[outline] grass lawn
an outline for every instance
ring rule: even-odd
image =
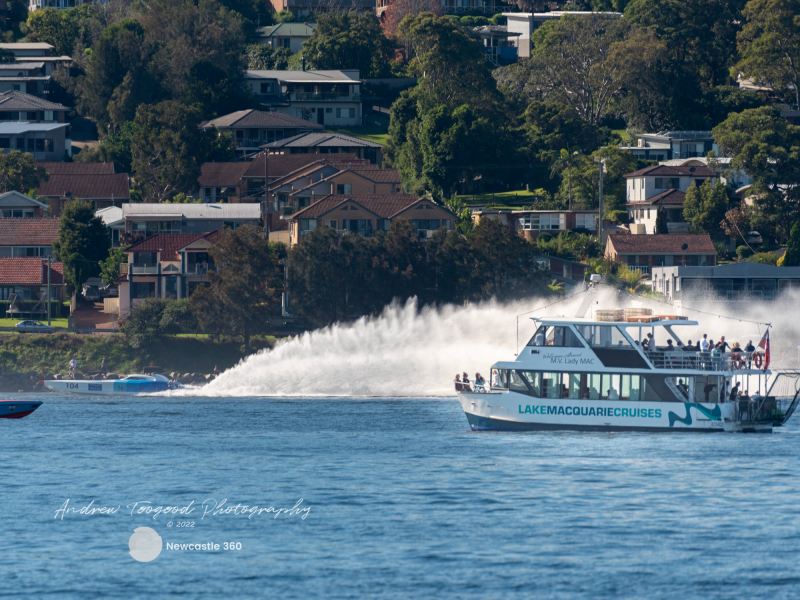
[[[463,200],[468,206],[476,206],[497,205],[501,206],[508,205],[526,205],[530,204],[535,200],[536,196],[533,192],[523,189],[503,192],[491,192],[480,194],[467,194],[458,196],[458,198]]]
[[[0,318],[0,327],[13,327],[19,322],[23,320],[29,320],[25,318]],[[52,327],[57,328],[61,328],[65,329],[68,327],[66,318],[52,318],[51,323]],[[48,320],[44,319],[33,319],[46,324]]]
[[[334,130],[343,133],[385,146],[388,142],[388,132],[389,120],[388,115],[384,115],[379,113],[370,113],[364,116],[364,123],[361,127],[345,128],[339,128]]]

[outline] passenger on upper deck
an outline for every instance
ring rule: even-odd
[[[668,339],[667,342],[666,350],[671,351],[675,349],[673,343],[672,339]]]
[[[533,344],[535,346],[544,346],[545,344],[545,336],[543,330],[540,328],[537,332],[534,337]]]
[[[727,351],[730,347],[730,346],[726,340],[725,341],[725,336],[721,336],[720,340],[717,343],[715,347],[719,349],[721,353],[723,353]]]
[[[683,350],[689,352],[693,352],[695,349],[693,344],[691,340],[688,340],[688,341],[687,345],[683,347]]]
[[[733,368],[742,368],[745,366],[745,362],[742,357],[742,351],[738,342],[734,342],[734,343],[731,349],[731,360]]]
[[[752,340],[749,340],[747,344],[744,349],[747,354],[747,368],[751,368],[752,360],[753,353],[755,352],[755,348],[753,345]]]
[[[703,334],[703,338],[700,343],[700,350],[703,352],[708,352],[710,347],[711,343],[708,339],[708,338],[707,334]]]

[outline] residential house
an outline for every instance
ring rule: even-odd
[[[362,122],[362,110],[360,92],[361,81],[357,70],[246,70],[245,81],[261,106],[324,125],[347,126],[360,126]]]
[[[510,228],[529,241],[533,241],[543,234],[556,235],[561,232],[583,232],[596,234],[598,229],[599,215],[598,210],[551,210],[529,209],[478,209],[472,211],[471,219],[477,224],[484,219],[497,220]]]
[[[628,146],[621,146],[621,149],[630,153],[638,159],[652,161],[664,161],[676,159],[683,159],[706,156],[710,153],[718,154],[718,148],[714,142],[711,131],[668,131],[659,133],[646,133],[637,135],[635,144]]]
[[[664,234],[644,235],[622,234],[617,233],[608,235],[605,248],[605,256],[608,260],[625,265],[648,276],[653,267],[681,265],[688,266],[704,266],[716,264],[716,250],[708,234]]]
[[[176,299],[189,297],[198,286],[207,284],[209,277],[209,271],[213,270],[213,262],[209,254],[209,248],[213,245],[218,231],[198,233],[160,233],[139,241],[126,249],[127,261],[121,265],[121,276],[118,282],[119,296],[118,312],[120,320],[124,320],[136,305],[149,298],[169,298]]]
[[[13,302],[16,309],[12,314],[46,314],[46,306],[48,279],[50,286],[50,296],[53,301],[63,301],[64,295],[63,263],[54,261],[48,263],[48,259],[36,258],[0,258],[0,302],[8,303]],[[25,305],[18,305],[19,301],[25,302]]]
[[[51,77],[46,72],[46,65],[43,61],[28,60],[8,63],[0,63],[0,92],[17,91],[33,95],[46,96],[49,92]]]
[[[320,227],[324,226],[340,232],[370,236],[380,231],[387,231],[394,221],[409,221],[421,238],[426,239],[439,230],[450,230],[455,227],[456,217],[452,212],[430,200],[399,193],[373,195],[332,195],[317,201],[309,206],[289,216],[289,243],[294,246],[301,241],[304,235]]]
[[[235,143],[237,154],[244,158],[260,151],[263,145],[301,134],[324,129],[322,125],[287,114],[275,111],[262,111],[251,109],[247,109],[225,115],[206,122],[201,125],[204,129],[215,129],[220,133],[226,132],[230,134]]]
[[[42,8],[52,8],[61,9],[72,8],[84,4],[105,4],[108,0],[29,0],[28,7],[29,13]]]
[[[41,183],[37,192],[39,198],[47,201],[50,207],[50,214],[54,216],[60,215],[66,203],[74,199],[89,201],[95,210],[111,206],[119,206],[130,200],[130,179],[127,173],[106,172],[113,167],[113,163],[69,163],[62,168],[54,167],[47,162],[46,170],[49,178]]]
[[[125,241],[132,241],[160,233],[172,233],[191,234],[213,231],[226,227],[235,228],[241,225],[261,226],[261,203],[222,204],[200,203],[196,204],[174,203],[126,203],[121,206],[121,218],[115,222],[115,227],[120,230]]]
[[[313,34],[316,27],[315,23],[278,23],[278,24],[258,28],[256,31],[259,42],[274,49],[283,48],[287,49],[293,54],[299,52],[304,44]]]
[[[0,152],[8,152],[16,150],[32,153],[36,160],[62,161],[71,155],[71,141],[69,137],[69,125],[65,123],[32,123],[25,121],[0,121]]]
[[[14,55],[14,62],[5,64],[18,64],[43,63],[42,67],[36,66],[31,73],[31,77],[43,77],[47,78],[42,86],[42,92],[46,93],[50,77],[56,69],[67,67],[72,63],[71,57],[63,55],[59,56],[53,55],[54,47],[48,43],[40,42],[14,42],[12,43],[0,43],[0,51],[4,50]],[[16,88],[39,96],[37,92],[28,89]],[[0,82],[3,76],[0,75]]]
[[[393,169],[384,169],[349,167],[338,168],[336,172],[306,186],[286,194],[277,187],[273,193],[276,199],[276,208],[280,211],[287,207],[293,212],[305,206],[312,204],[316,199],[332,195],[344,195],[357,197],[396,194],[401,192],[401,180],[398,172]]]
[[[517,61],[517,55],[518,49],[514,41],[517,37],[521,36],[521,32],[508,31],[505,25],[484,25],[473,28],[474,33],[479,37],[484,49],[484,54],[491,65],[500,66],[511,64]]]
[[[238,203],[245,194],[244,175],[251,166],[251,162],[221,162],[219,163],[205,163],[201,165],[201,172],[198,178],[199,198],[204,202],[210,203],[219,202],[226,202]]]
[[[662,294],[671,301],[688,300],[698,302],[722,300],[728,302],[755,302],[774,299],[784,291],[800,290],[800,267],[778,267],[774,265],[744,262],[713,266],[676,266],[654,267],[651,271],[651,277],[653,290]]]
[[[610,18],[621,18],[622,14],[618,12],[598,11],[551,11],[547,12],[503,12],[502,14],[506,19],[506,26],[509,33],[520,34],[509,40],[517,47],[518,58],[530,58],[532,48],[532,33],[543,23],[550,20],[559,19],[566,15],[571,17],[580,16],[586,17],[595,16]],[[459,0],[448,0],[457,2]],[[496,14],[492,12],[488,14]]]
[[[480,15],[491,16],[496,14],[507,8],[510,2],[502,0],[442,0],[441,3],[445,14],[452,15],[473,15],[478,14]]]
[[[633,233],[656,233],[658,213],[663,211],[668,232],[679,232],[688,230],[682,216],[683,204],[686,192],[690,186],[698,186],[709,180],[713,182],[718,180],[717,174],[706,166],[701,164],[683,166],[655,165],[626,174],[627,207]]]
[[[685,167],[700,166],[706,167],[713,171],[721,182],[735,190],[749,186],[754,182],[752,176],[743,169],[734,167],[732,163],[732,158],[728,157],[716,157],[712,158],[704,157],[697,157],[685,159],[674,159],[661,162],[660,164],[667,166]]]
[[[58,237],[59,219],[42,217],[31,217],[29,218],[0,218],[0,257],[7,258],[36,257],[47,257],[52,255],[52,247]]]
[[[0,121],[50,122],[63,123],[67,122],[67,115],[69,108],[61,104],[52,102],[24,92],[13,90],[0,91]],[[2,63],[0,63],[0,70],[2,70]]]
[[[321,12],[326,12],[334,10],[374,10],[375,4],[375,0],[269,0],[275,13],[287,11],[296,17],[305,18],[309,17]]]
[[[0,218],[6,219],[11,218],[35,218],[44,216],[48,208],[46,204],[39,201],[17,191],[13,190],[8,192],[0,193]]]
[[[271,154],[353,154],[360,158],[368,160],[375,164],[380,164],[382,160],[382,145],[373,142],[345,134],[329,132],[310,132],[296,135],[288,138],[275,141],[265,146]]]

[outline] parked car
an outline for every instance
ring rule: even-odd
[[[21,333],[51,333],[55,332],[53,327],[38,321],[27,320],[18,322],[15,326],[16,330]]]

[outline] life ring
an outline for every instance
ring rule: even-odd
[[[755,353],[753,357],[753,362],[756,368],[762,368],[764,358],[763,354],[759,353]]]

